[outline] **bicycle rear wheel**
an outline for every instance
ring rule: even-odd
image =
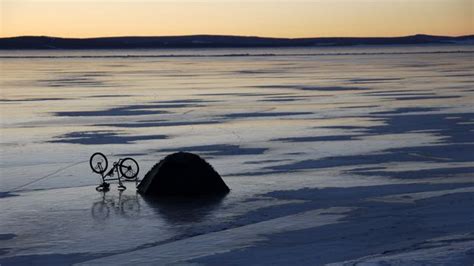
[[[126,158],[120,161],[119,170],[121,174],[121,175],[127,179],[133,179],[137,177],[139,171],[139,167],[137,162],[132,158]]]
[[[100,174],[104,173],[107,169],[108,165],[108,163],[107,159],[103,153],[97,152],[98,153],[94,153],[90,158],[90,166],[93,172]]]

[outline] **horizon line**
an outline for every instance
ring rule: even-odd
[[[168,37],[185,37],[202,36],[239,37],[256,38],[279,39],[286,39],[290,40],[305,39],[328,38],[398,38],[420,36],[445,37],[457,38],[462,37],[474,36],[474,33],[462,35],[436,35],[421,33],[404,35],[386,36],[328,36],[300,37],[274,37],[268,36],[246,35],[237,35],[229,34],[231,35],[221,34],[196,34],[174,35],[124,35],[104,36],[82,37],[63,37],[59,36],[39,35],[27,35],[5,36],[0,36],[0,39],[19,38],[23,38],[27,37],[32,38],[45,38],[68,39],[87,39],[110,38],[145,38]]]

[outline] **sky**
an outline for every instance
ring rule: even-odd
[[[359,37],[402,36],[416,34],[449,35],[454,36],[474,34],[474,0],[293,0],[171,0],[13,0],[0,0],[0,37],[6,37],[28,35],[35,35],[65,37],[133,36],[147,36],[212,34],[294,38],[299,37]]]

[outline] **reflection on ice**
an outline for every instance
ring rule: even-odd
[[[241,155],[253,155],[262,154],[269,149],[265,148],[251,148],[241,147],[238,145],[220,144],[215,144],[213,145],[192,146],[188,147],[178,147],[171,149],[162,149],[159,151],[164,152],[184,151],[191,152],[196,152],[201,153],[207,155],[218,156]]]
[[[168,137],[164,135],[143,135],[131,136],[119,134],[118,132],[108,131],[88,131],[84,132],[72,132],[61,136],[55,137],[55,139],[48,142],[55,143],[70,143],[88,145],[118,144],[129,144],[137,141],[148,140],[165,139]]]
[[[148,205],[152,209],[160,216],[164,218],[169,223],[174,225],[196,223],[201,222],[211,215],[214,210],[218,208],[225,197],[225,195],[216,197],[191,198],[161,198],[145,197],[144,200]]]
[[[360,135],[331,135],[329,136],[316,136],[302,137],[284,138],[274,139],[271,141],[295,142],[308,142],[329,141],[343,141],[352,140]]]
[[[107,192],[102,192],[102,200],[94,202],[91,208],[91,213],[93,218],[100,221],[101,220],[112,218],[116,215],[118,215],[129,218],[138,217],[140,212],[140,200],[138,194],[132,195],[122,195],[124,191],[120,190],[118,192],[118,196],[112,195],[107,195]]]
[[[162,108],[162,105],[130,105],[132,106],[116,107],[105,110],[93,111],[72,111],[58,112],[55,114],[56,116],[75,117],[75,116],[82,117],[92,116],[93,117],[122,116],[136,116],[143,115],[160,114],[164,114],[169,112],[158,110],[153,110],[158,108]],[[147,110],[151,108],[152,110]]]
[[[104,124],[96,125],[99,126],[113,127],[122,128],[133,128],[162,127],[166,127],[187,126],[200,125],[213,124],[217,124],[222,122],[220,121],[179,121],[175,122],[169,121],[160,121],[158,120],[153,122],[148,120],[149,121],[141,121],[130,123],[125,122],[125,123]]]

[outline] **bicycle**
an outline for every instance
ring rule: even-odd
[[[124,158],[120,158],[117,162],[114,162],[112,168],[107,172],[108,165],[108,161],[106,156],[99,152],[95,152],[90,158],[90,166],[93,172],[101,175],[102,183],[98,186],[96,188],[97,191],[109,191],[110,184],[105,181],[110,181],[117,180],[119,183],[118,190],[125,190],[126,188],[122,182],[122,177],[126,181],[134,181],[138,184],[138,180],[137,176],[139,171],[139,167],[137,162],[132,158],[128,157]],[[113,179],[115,171],[118,177]]]

